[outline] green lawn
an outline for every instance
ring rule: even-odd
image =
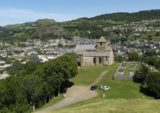
[[[104,99],[96,98],[94,99],[78,103],[73,105],[60,110],[57,110],[49,113],[159,113],[160,111],[160,106],[159,108],[160,102],[160,101],[157,101],[149,99],[108,99],[110,100]]]
[[[77,84],[83,85],[87,85],[93,82],[98,76],[102,71],[107,70],[107,73],[98,85],[107,85],[111,87],[110,90],[106,91],[102,91],[98,90],[97,91],[100,95],[95,98],[78,103],[67,107],[62,109],[51,112],[52,113],[159,113],[160,111],[160,101],[146,96],[138,90],[140,90],[140,85],[135,83],[131,81],[123,80],[113,80],[113,77],[119,65],[120,64],[116,63],[110,66],[88,67],[84,67],[79,69],[79,74],[73,79],[71,80],[73,81]],[[106,95],[104,99],[102,96],[102,94]]]
[[[107,71],[108,69],[108,72],[104,78],[100,81],[99,85],[106,85],[111,87],[110,90],[106,91],[99,91],[98,89],[99,95],[100,96],[102,96],[103,92],[106,96],[105,99],[125,99],[140,98],[148,98],[150,97],[146,97],[144,94],[139,91],[140,89],[140,84],[134,83],[133,81],[125,80],[113,80],[113,77],[119,65],[120,64],[115,63],[117,64],[111,65],[113,66],[108,66]]]
[[[107,69],[107,66],[93,66],[89,67],[82,67],[78,69],[79,71],[79,72],[75,77],[70,80],[71,81],[76,85],[90,85],[94,80],[95,82],[95,80],[103,71]],[[46,104],[39,109],[37,111],[48,107],[55,104],[63,99],[63,95],[61,95],[59,96],[54,98],[50,100],[50,102]]]
[[[125,75],[127,77],[129,74],[131,68],[131,64],[129,63],[127,63],[126,68],[124,73],[124,77]]]
[[[55,104],[64,99],[64,96],[62,95],[60,95],[56,97],[51,99],[48,103],[44,105],[40,108],[36,110],[36,111],[44,109]]]
[[[107,66],[93,66],[89,67],[83,67],[79,68],[79,72],[77,76],[76,74],[76,77],[73,78],[69,81],[71,81],[77,85],[90,85],[101,73],[105,70],[107,70]]]

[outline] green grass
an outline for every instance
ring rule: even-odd
[[[77,76],[76,74],[76,77],[73,78],[69,81],[73,81],[72,82],[76,84],[74,85],[90,85],[101,73],[105,70],[107,70],[107,66],[93,66],[89,67],[83,67],[79,68],[79,72]]]
[[[137,39],[141,41],[148,40],[150,35],[152,38],[151,39],[155,41],[160,41],[160,36],[155,36],[156,32],[146,32],[148,33],[144,33],[140,35],[140,36],[135,38],[134,36],[130,35],[129,38],[131,40],[137,40]]]
[[[113,77],[120,63],[116,63],[114,64],[110,66],[90,67],[84,67],[80,69],[79,68],[79,73],[72,81],[76,82],[76,84],[88,85],[94,81],[102,71],[107,70],[107,73],[103,78],[98,85],[107,85],[111,87],[110,90],[106,91],[102,91],[98,90],[96,91],[100,94],[95,98],[78,103],[67,107],[62,109],[51,112],[49,113],[159,113],[160,111],[160,101],[154,99],[146,96],[138,90],[140,90],[140,84],[137,84],[131,81],[123,80],[113,80]],[[103,99],[102,94],[106,95]]]
[[[115,64],[111,66],[108,66],[107,71],[108,69],[108,72],[104,78],[100,81],[99,85],[105,85],[110,86],[110,89],[107,91],[99,91],[98,89],[99,96],[103,96],[101,95],[104,94],[107,96],[104,98],[109,99],[126,99],[141,98],[150,98],[144,95],[144,94],[140,92],[140,84],[134,83],[133,81],[125,80],[113,80],[113,77],[119,65],[120,64]]]
[[[79,68],[78,72],[79,70],[79,72],[75,77],[70,80],[71,81],[76,85],[90,85],[94,80],[95,82],[95,80],[103,71],[107,69],[107,66],[92,66],[90,67],[83,67]],[[63,99],[63,96],[61,95],[57,97],[50,100],[50,102],[46,104],[36,111],[46,108],[55,104]]]
[[[131,68],[131,64],[129,63],[127,63],[124,74],[124,76],[128,76]]]
[[[51,99],[52,100],[48,101],[50,102],[44,105],[40,108],[35,111],[38,111],[44,109],[53,105],[64,99],[63,95],[60,95],[56,97]]]
[[[160,102],[160,101],[158,101],[147,99],[116,99],[112,99],[106,100],[98,98],[96,98],[94,99],[78,103],[63,109],[54,111],[49,113],[159,113],[160,111],[160,106],[159,108]]]

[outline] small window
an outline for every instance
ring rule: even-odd
[[[100,45],[102,45],[102,42],[100,42]]]

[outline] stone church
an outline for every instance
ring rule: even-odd
[[[114,56],[112,48],[107,44],[109,44],[104,37],[101,37],[97,42],[97,44],[95,45],[77,45],[75,49],[76,50],[74,50],[77,55],[77,61],[79,66],[86,66],[101,65],[110,65],[114,63]]]

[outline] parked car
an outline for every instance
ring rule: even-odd
[[[109,86],[105,86],[101,85],[99,88],[100,90],[104,90],[105,91],[110,89],[110,87]]]
[[[90,87],[90,90],[96,90],[98,87],[99,86],[93,85]]]

